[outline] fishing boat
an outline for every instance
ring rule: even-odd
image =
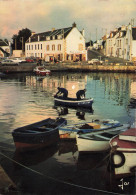
[[[46,119],[41,121],[28,125],[13,130],[12,134],[17,151],[18,150],[23,151],[36,149],[41,148],[52,145],[52,144],[56,144],[59,139],[59,135],[58,128],[66,124],[68,122],[63,118],[58,118],[54,119],[48,118]]]
[[[117,127],[106,130],[99,131],[95,132],[95,131],[85,134],[78,135],[77,133],[76,138],[76,140],[79,153],[80,152],[102,152],[110,150],[110,145],[109,143],[110,139],[114,137],[120,133],[130,128],[130,125],[128,124],[124,124]]]
[[[43,66],[37,66],[36,68],[35,66],[34,72],[36,75],[43,76],[50,75],[51,73],[51,71],[47,69]]]
[[[136,170],[136,128],[131,128],[129,129],[115,137],[110,141],[111,151],[110,165],[111,170],[113,170],[116,177],[122,177],[127,176],[134,175]]]
[[[54,98],[54,104],[57,106],[71,107],[82,108],[86,108],[90,109],[92,106],[93,102],[93,98],[86,99],[86,98],[79,100],[76,98],[72,98],[68,97],[64,99],[62,96],[59,96],[59,97],[55,95]]]
[[[96,132],[104,130],[109,130],[109,129],[121,126],[120,122],[118,121],[113,120],[111,119],[101,120],[95,119],[97,120],[92,120],[91,122],[79,123],[71,125],[66,125],[62,127],[59,128],[59,132],[60,138],[65,139],[76,139],[76,135],[79,134],[94,132],[94,131]]]

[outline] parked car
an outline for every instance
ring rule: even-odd
[[[8,65],[19,65],[19,62],[15,62],[15,61],[8,59],[4,59],[6,60],[1,61],[1,65],[5,66]]]
[[[11,59],[15,62],[20,63],[26,62],[26,60],[25,59],[17,58],[16,58]]]
[[[26,58],[26,62],[31,63],[33,63],[35,61],[31,58]]]
[[[88,60],[88,64],[102,64],[104,62],[98,59],[93,59],[89,61]]]

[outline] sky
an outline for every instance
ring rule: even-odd
[[[83,28],[85,31],[85,37],[86,41],[100,39],[104,34],[108,33],[112,30],[123,25],[128,25],[131,21],[131,19],[134,19],[134,23],[136,27],[136,0],[0,0],[0,39],[5,39],[12,40],[13,34],[18,34],[19,30],[26,28],[30,29],[33,32],[39,33],[49,31],[53,28],[58,29],[60,28],[71,27],[74,22],[77,24],[77,28],[81,31]]]

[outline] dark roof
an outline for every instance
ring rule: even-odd
[[[38,40],[38,35],[40,40],[41,41],[45,41],[47,36],[51,37],[50,38],[51,41],[53,36],[55,36],[55,39],[57,39],[57,35],[63,35],[64,32],[64,38],[67,36],[72,29],[72,27],[67,27],[69,28],[58,29],[54,30],[41,33],[38,33],[31,36],[31,42],[37,42]],[[25,41],[28,42],[29,42],[29,40]]]
[[[116,38],[122,38],[126,36],[126,32],[127,31],[123,30],[119,32],[123,32],[122,35],[118,34],[120,35]]]
[[[133,40],[136,40],[136,27],[134,28],[132,28],[132,36]]]
[[[8,46],[8,43],[7,43],[1,39],[0,40],[0,44],[1,48],[3,46]]]

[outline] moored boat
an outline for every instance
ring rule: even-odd
[[[34,70],[35,74],[40,76],[44,76],[52,74],[51,73],[51,71],[47,69],[43,66],[37,66]]]
[[[127,176],[134,175],[136,170],[136,128],[131,128],[120,134],[112,139],[111,139],[110,143],[111,147],[111,154],[110,165],[112,170],[113,170],[116,177],[122,177]]]
[[[109,143],[110,139],[114,137],[123,131],[127,130],[130,126],[127,124],[123,124],[123,125],[113,128],[106,130],[104,130],[97,132],[94,131],[86,134],[76,135],[76,140],[79,153],[80,152],[101,152],[110,150],[110,145]]]
[[[70,125],[66,125],[62,127],[59,128],[59,132],[60,138],[65,139],[69,138],[74,139],[76,139],[76,135],[79,134],[94,132],[98,132],[104,130],[108,130],[112,128],[116,128],[117,127],[122,126],[119,121],[116,121],[111,119],[107,119],[105,120],[94,120],[90,122],[81,123]]]
[[[54,119],[48,118],[46,119],[41,121],[28,125],[13,130],[12,134],[16,148],[17,150],[22,151],[31,150],[40,148],[52,145],[52,144],[56,144],[59,139],[59,135],[58,128],[66,124],[67,122],[64,118],[60,118]]]
[[[71,107],[82,108],[86,108],[90,109],[92,106],[93,102],[93,98],[90,98],[86,99],[86,98],[79,100],[76,98],[72,98],[68,97],[64,99],[64,98],[60,96],[58,97],[59,96],[54,96],[54,104],[57,106]]]

